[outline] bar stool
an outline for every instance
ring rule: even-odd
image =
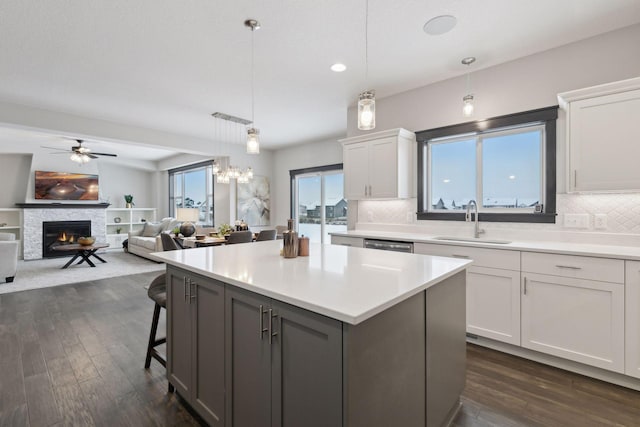
[[[166,368],[166,361],[159,352],[154,348],[160,345],[166,343],[166,337],[157,339],[156,336],[161,308],[166,308],[166,302],[167,298],[166,289],[166,273],[163,273],[154,279],[149,286],[148,291],[148,295],[155,303],[152,324],[149,339],[145,364],[145,369],[149,369],[152,357],[155,359]],[[172,394],[174,391],[174,387],[170,382],[167,390]]]

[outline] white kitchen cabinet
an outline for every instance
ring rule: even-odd
[[[637,166],[637,147],[640,140],[640,128],[638,124],[640,117],[640,78],[626,80],[564,93],[558,95],[559,100],[567,114],[567,188],[569,192],[592,191],[631,191],[640,190],[640,170]]]
[[[334,245],[339,245],[356,247],[360,247],[360,248],[364,247],[364,239],[357,237],[351,237],[331,235],[331,243]]]
[[[585,257],[582,265],[566,265],[561,256],[550,254],[538,254],[522,252],[522,263],[521,332],[522,347],[534,350],[616,372],[623,373],[625,369],[624,352],[625,347],[624,320],[624,283],[619,282],[621,274],[612,270],[617,266],[621,269],[620,260],[599,259],[612,262],[610,266],[603,265],[603,269],[613,272],[606,278],[611,281],[591,280],[581,277],[579,273],[586,267],[592,258]],[[556,275],[541,274],[557,268]],[[542,265],[542,257],[546,257],[546,266]],[[535,263],[527,258],[536,257]],[[579,257],[571,257],[579,261]],[[563,265],[560,269],[555,265]]]
[[[404,129],[394,129],[389,131],[377,132],[339,140],[343,145],[344,197],[350,200],[403,198],[408,198],[414,196],[414,153],[416,149],[415,140],[415,134]]]
[[[516,251],[497,250],[449,245],[416,243],[414,247],[414,253],[472,259],[475,263],[467,269],[466,287],[466,324],[468,333],[515,345],[520,345],[520,253]]]
[[[626,261],[625,266],[625,359],[625,374],[640,378],[640,262],[636,261]]]

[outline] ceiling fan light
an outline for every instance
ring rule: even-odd
[[[376,125],[375,120],[375,91],[370,89],[369,91],[365,91],[360,94],[358,100],[358,129],[363,130],[370,130],[374,129]]]
[[[246,152],[249,154],[259,154],[260,151],[259,146],[259,130],[254,128],[249,128],[247,131],[247,137]]]

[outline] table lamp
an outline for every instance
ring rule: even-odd
[[[194,223],[199,220],[199,208],[177,208],[177,220],[182,222],[182,225],[180,227],[180,233],[185,237],[189,237],[195,234],[196,229]]]

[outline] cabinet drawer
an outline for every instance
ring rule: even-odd
[[[520,252],[511,250],[497,250],[491,249],[460,246],[419,243],[414,244],[414,253],[442,256],[473,259],[474,266],[513,270],[520,270]]]
[[[624,283],[624,261],[613,259],[577,256],[527,252],[522,252],[522,272],[529,272],[553,275],[558,276],[619,283]]]
[[[331,238],[331,243],[335,245],[339,245],[356,247],[360,247],[360,248],[364,247],[364,239],[357,237],[348,237],[332,235]]]

